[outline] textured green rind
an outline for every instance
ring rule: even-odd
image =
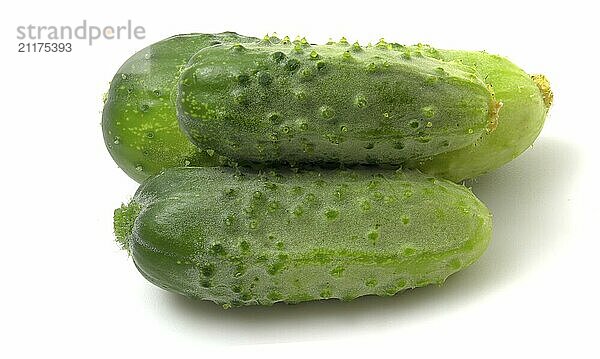
[[[505,58],[483,52],[474,52],[432,49],[427,47],[410,47],[410,51],[421,51],[448,61],[459,61],[475,68],[481,78],[493,87],[496,98],[502,105],[495,131],[484,135],[474,143],[454,151],[442,153],[423,160],[414,160],[405,165],[410,168],[417,168],[426,173],[456,181],[473,178],[497,168],[511,161],[532,145],[542,129],[551,101],[552,94],[547,84],[536,83],[531,76]],[[408,48],[398,47],[404,51]]]
[[[176,95],[176,85],[180,72],[191,56],[200,49],[222,42],[246,42],[258,40],[231,33],[220,34],[194,34],[174,36],[151,45],[136,53],[124,63],[114,76],[105,102],[102,119],[102,125],[105,143],[113,159],[133,179],[140,182],[152,175],[158,174],[164,168],[189,165],[194,166],[222,165],[223,159],[217,156],[198,151],[180,131],[176,118],[176,111],[174,102]]]
[[[495,101],[489,88],[470,67],[425,56],[405,57],[385,46],[363,47],[345,44],[313,45],[300,41],[275,43],[265,41],[242,46],[221,45],[203,49],[196,53],[181,76],[177,103],[179,120],[182,128],[199,148],[215,152],[241,162],[292,163],[312,162],[401,164],[408,159],[421,158],[467,146],[481,136],[494,120]]]
[[[241,173],[225,168],[177,168],[168,170],[144,183],[128,206],[135,210],[119,210],[118,233],[127,232],[128,247],[139,270],[148,280],[162,288],[194,298],[213,301],[225,307],[256,304],[269,305],[277,301],[294,302],[331,298],[347,300],[364,295],[392,295],[402,290],[442,282],[450,275],[471,264],[483,253],[491,237],[491,216],[486,207],[465,187],[416,172],[375,171],[366,169],[302,172]],[[124,221],[122,214],[127,213],[133,218]]]

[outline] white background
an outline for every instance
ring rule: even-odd
[[[525,1],[434,2],[422,1],[379,3],[371,1],[333,5],[325,1],[219,2],[143,2],[107,1],[97,2],[20,1],[1,11],[1,120],[0,135],[1,177],[0,273],[2,280],[0,300],[0,357],[39,357],[206,356],[209,351],[220,357],[232,351],[241,357],[275,355],[283,357],[308,351],[317,357],[357,354],[373,356],[385,349],[390,357],[505,357],[542,356],[598,357],[598,288],[600,251],[598,223],[600,219],[598,188],[599,102],[598,12],[578,1],[532,4]],[[112,210],[131,196],[137,187],[112,161],[104,146],[100,124],[101,98],[118,66],[137,50],[170,35],[192,32],[219,32],[229,30],[256,37],[275,31],[280,35],[305,35],[311,43],[344,36],[365,43],[383,38],[407,44],[421,42],[442,48],[483,50],[504,55],[528,71],[549,76],[556,99],[540,138],[530,150],[503,168],[482,177],[471,186],[494,213],[494,237],[488,251],[475,265],[449,278],[445,286],[416,289],[391,298],[366,297],[347,303],[334,301],[223,310],[213,304],[188,300],[152,286],[140,276],[125,253],[119,250],[112,237]],[[146,28],[146,40],[98,41],[92,46],[75,40],[72,54],[17,53],[16,27],[22,25],[79,25],[83,19],[94,25],[121,25],[129,19]]]

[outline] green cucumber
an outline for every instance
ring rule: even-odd
[[[177,111],[182,129],[200,149],[215,152],[242,163],[298,163],[327,162],[353,164],[366,163],[399,165],[410,159],[423,158],[467,146],[495,127],[498,107],[490,88],[478,77],[473,68],[454,62],[443,61],[427,56],[416,57],[402,56],[386,45],[363,47],[346,43],[311,45],[304,40],[292,42],[287,39],[280,41],[267,38],[260,43],[211,46],[196,53],[180,76]]]
[[[189,165],[193,166],[218,165],[223,163],[222,158],[198,151],[181,132],[177,123],[174,100],[176,96],[176,84],[181,70],[193,54],[202,48],[224,42],[241,42],[258,41],[258,39],[241,36],[234,33],[223,33],[219,34],[194,34],[174,36],[151,45],[136,53],[124,63],[114,76],[105,101],[102,119],[102,126],[105,143],[113,159],[123,171],[138,182],[158,173],[165,168]]]
[[[398,172],[368,169],[303,171],[243,172],[231,168],[215,167],[211,168],[176,168],[167,170],[141,185],[131,202],[115,211],[115,232],[117,239],[129,252],[142,275],[156,286],[194,298],[212,301],[225,307],[257,304],[266,305],[281,301],[290,303],[330,298],[348,300],[365,295],[392,295],[405,289],[441,283],[450,275],[475,262],[485,250],[491,237],[491,216],[488,210],[466,187],[425,175],[417,171]]]
[[[200,49],[220,41],[234,42],[259,41],[230,33],[213,35],[209,34],[178,35],[154,44],[131,57],[121,68],[113,80],[104,107],[102,124],[106,145],[115,162],[130,176],[139,182],[165,168],[188,165],[195,166],[209,166],[227,164],[226,158],[212,151],[199,151],[180,131],[177,122],[174,100],[174,89],[181,70],[190,57]],[[438,50],[423,45],[406,47],[395,44],[384,44],[400,52],[397,56],[432,57],[447,61],[458,61],[475,68],[480,77],[493,87],[497,100],[503,103],[496,130],[482,135],[477,141],[460,149],[408,162],[404,166],[456,181],[475,177],[507,163],[531,146],[541,130],[552,99],[552,93],[545,78],[541,75],[531,76],[506,59],[499,56],[481,52]]]
[[[473,178],[497,168],[511,161],[531,146],[540,133],[553,99],[553,95],[547,79],[542,75],[529,75],[505,58],[483,52],[477,52],[446,50],[438,50],[422,45],[408,48],[394,43],[393,47],[403,53],[423,53],[427,56],[432,56],[445,61],[457,61],[475,68],[480,77],[493,87],[497,101],[502,102],[502,108],[499,112],[498,124],[494,132],[485,134],[479,139],[466,147],[436,155],[423,159],[409,161],[405,166],[409,168],[417,168],[426,173],[456,181]]]

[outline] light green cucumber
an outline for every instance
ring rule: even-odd
[[[475,68],[480,77],[493,88],[497,100],[502,104],[495,131],[483,134],[478,140],[462,148],[418,160],[409,161],[405,166],[409,168],[417,168],[427,173],[456,181],[473,178],[497,168],[511,161],[531,146],[540,133],[553,99],[553,95],[547,79],[542,75],[530,75],[505,58],[483,52],[476,52],[449,50],[438,50],[423,45],[408,47],[395,44],[392,46],[401,53],[415,54],[420,53],[447,61],[457,61]]]
[[[364,169],[255,173],[215,167],[211,168],[173,168],[147,180],[139,188],[131,202],[115,211],[115,232],[118,240],[130,253],[137,268],[145,278],[159,287],[194,298],[212,301],[225,307],[257,304],[268,305],[281,301],[290,303],[331,298],[348,300],[365,295],[392,295],[406,289],[445,282],[446,277],[474,263],[485,250],[491,237],[491,217],[487,208],[465,187],[413,171],[404,172],[378,171]]]
[[[138,182],[158,173],[165,168],[180,166],[207,166],[224,164],[224,159],[220,156],[199,151],[181,132],[177,123],[175,106],[176,86],[180,71],[194,53],[203,48],[224,42],[236,43],[258,41],[258,39],[246,37],[233,33],[195,34],[174,36],[151,45],[141,50],[128,59],[119,69],[112,80],[105,102],[102,118],[102,126],[105,143],[111,156],[122,170]]]
[[[403,56],[387,46],[363,47],[342,42],[324,45],[310,45],[304,40],[291,41],[268,38],[259,43],[211,46],[196,53],[181,75],[177,102],[180,125],[189,137],[200,149],[217,153],[243,163],[317,163],[328,162],[350,164],[370,163],[399,165],[410,159],[424,158],[467,146],[495,127],[498,107],[492,91],[471,67],[426,56]]]

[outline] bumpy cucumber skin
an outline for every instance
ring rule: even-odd
[[[246,37],[233,33],[195,34],[174,36],[151,45],[136,53],[124,63],[114,76],[105,102],[102,119],[102,126],[105,143],[112,157],[121,169],[139,183],[150,176],[160,173],[161,169],[179,166],[207,166],[223,164],[223,159],[218,156],[199,151],[180,131],[176,118],[176,110],[174,102],[176,95],[176,85],[180,72],[191,56],[201,48],[224,42],[232,43],[258,41],[258,39]]]
[[[295,163],[311,162],[401,164],[408,159],[421,158],[467,146],[481,136],[495,120],[495,100],[489,88],[470,67],[427,57],[404,57],[385,46],[362,47],[342,43],[312,46],[303,41],[274,43],[268,41],[241,46],[221,45],[200,50],[192,59],[181,75],[177,103],[179,120],[182,128],[199,148],[216,152],[240,162]]]
[[[184,165],[210,166],[224,164],[223,157],[211,152],[200,151],[181,134],[176,120],[173,90],[181,69],[194,52],[213,43],[215,37],[231,37],[227,40],[235,43],[238,35],[230,33],[216,35],[206,34],[179,35],[162,41],[138,52],[125,63],[113,79],[104,108],[102,124],[106,145],[115,162],[131,177],[139,182],[165,168]],[[494,88],[497,100],[505,104],[500,112],[496,131],[485,134],[472,145],[417,161],[410,161],[406,166],[456,181],[474,177],[494,169],[508,162],[530,147],[541,131],[550,103],[543,101],[544,92],[541,93],[529,75],[505,58],[482,52],[425,49],[421,47],[405,47],[396,45],[395,49],[401,49],[401,55],[414,52],[411,56],[419,56],[418,52],[449,61],[456,61],[475,66],[481,77]],[[146,99],[156,115],[145,114],[142,109]],[[157,106],[155,89],[166,101]],[[152,71],[142,76],[139,69],[144,69]],[[239,36],[239,42],[246,41],[244,36]]]
[[[426,173],[456,181],[473,178],[497,168],[511,161],[531,146],[541,131],[552,100],[552,94],[546,79],[541,76],[531,76],[505,58],[483,52],[474,52],[447,50],[437,50],[420,46],[408,48],[410,52],[420,51],[447,61],[457,61],[474,67],[481,77],[493,88],[497,101],[502,103],[495,131],[484,134],[475,142],[465,147],[436,155],[426,159],[409,161],[405,166],[409,168],[416,168]],[[407,51],[406,47],[398,46],[403,51]]]
[[[257,304],[268,305],[281,301],[290,303],[330,298],[348,300],[365,295],[389,296],[408,288],[443,282],[448,276],[473,263],[485,251],[491,236],[491,216],[487,208],[465,187],[445,180],[438,180],[415,171],[401,172],[367,170],[363,169],[304,172],[241,173],[225,168],[174,168],[148,180],[141,185],[130,204],[115,210],[115,233],[128,233],[123,239],[138,269],[149,281],[162,288],[194,298],[212,301],[225,307]]]

